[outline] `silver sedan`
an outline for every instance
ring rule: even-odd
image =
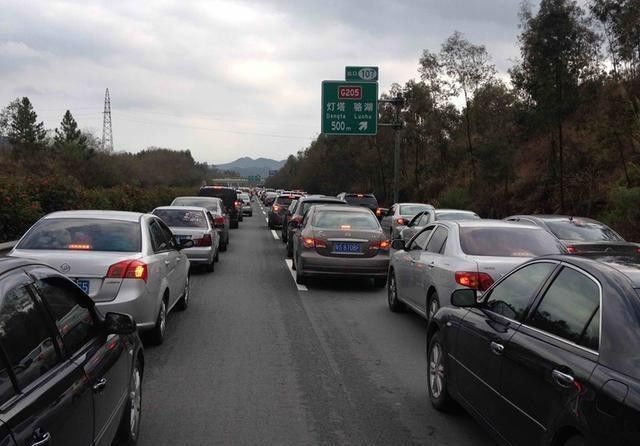
[[[408,307],[429,320],[441,306],[450,306],[449,298],[454,290],[462,288],[472,288],[481,292],[489,288],[491,284],[520,264],[534,257],[550,254],[559,254],[564,252],[562,247],[553,236],[541,228],[531,225],[519,225],[498,220],[468,220],[464,221],[441,221],[427,226],[407,243],[399,239],[393,242],[392,247],[397,250],[391,255],[388,283],[388,303],[391,311],[399,311]]]
[[[394,239],[399,238],[400,230],[404,228],[415,215],[421,212],[435,209],[432,205],[420,203],[396,203],[389,208],[387,212],[381,219],[381,225],[384,232],[386,234],[393,240]]]
[[[111,312],[127,313],[135,318],[139,330],[148,332],[151,342],[163,343],[167,313],[173,308],[186,309],[190,295],[189,261],[180,248],[193,246],[191,241],[179,246],[170,230],[160,218],[149,214],[112,211],[64,211],[50,214],[42,218],[29,229],[11,252],[9,256],[36,259],[47,263],[71,278],[87,294],[96,302],[96,306],[104,313]]]

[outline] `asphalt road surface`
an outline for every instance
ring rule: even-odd
[[[386,307],[386,291],[376,289],[367,281],[334,280],[312,282],[306,291],[298,289],[285,262],[283,244],[268,230],[262,210],[254,203],[254,217],[244,219],[239,229],[232,231],[228,253],[223,253],[214,273],[193,272],[190,307],[184,312],[173,312],[168,320],[166,341],[161,347],[146,347],[146,366],[143,389],[143,413],[139,445],[143,446],[180,445],[406,445],[413,444],[465,446],[493,444],[483,429],[465,412],[449,415],[437,413],[429,404],[426,393],[425,321],[411,314],[392,314]]]

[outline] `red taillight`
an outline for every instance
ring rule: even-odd
[[[370,243],[370,249],[373,250],[380,250],[387,251],[391,248],[390,247],[391,244],[389,240],[383,240],[379,241],[374,241]]]
[[[212,246],[212,239],[210,234],[205,234],[202,238],[198,239],[194,239],[194,246],[199,247],[205,247]]]
[[[274,204],[272,207],[273,212],[278,212],[280,210],[280,206]]]
[[[217,226],[223,227],[224,225],[224,217],[222,216],[215,216],[214,219],[214,225]]]
[[[481,291],[485,291],[493,284],[493,280],[490,275],[485,273],[471,272],[455,272],[455,278],[456,282],[461,285],[467,287]]]
[[[407,220],[403,218],[399,218],[396,220],[397,224],[401,225],[405,225],[407,224]]]
[[[303,240],[303,244],[305,248],[309,248],[310,249],[315,247],[316,248],[321,248],[319,249],[327,248],[327,246],[325,242],[321,240],[308,237],[304,237]]]
[[[376,216],[380,216],[382,215],[382,211],[381,208],[377,208],[375,212]]]
[[[571,254],[575,254],[577,251],[575,247],[573,246],[567,246],[566,248],[568,253]]]
[[[107,273],[106,278],[127,278],[144,280],[146,283],[148,276],[148,267],[144,262],[137,260],[125,260],[110,266]]]

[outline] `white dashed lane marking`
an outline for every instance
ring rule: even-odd
[[[275,230],[271,230],[271,232],[275,240],[280,240],[280,238],[276,232]]]
[[[300,285],[296,283],[295,278],[295,271],[292,269],[293,263],[291,259],[285,259],[285,262],[294,281],[294,283],[299,291],[308,291],[308,288],[304,285]]]

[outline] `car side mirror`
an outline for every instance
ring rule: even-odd
[[[472,289],[458,289],[453,292],[451,296],[451,302],[453,306],[464,308],[473,307],[477,305],[477,294],[476,290]]]
[[[405,250],[406,248],[405,241],[401,239],[394,239],[392,242],[391,247],[396,250]]]
[[[105,316],[104,326],[107,333],[110,334],[121,334],[123,335],[135,333],[137,328],[135,321],[131,315],[121,313],[109,312]]]
[[[179,244],[179,250],[193,247],[195,245],[193,240],[189,239],[185,239],[187,240],[182,240]]]

